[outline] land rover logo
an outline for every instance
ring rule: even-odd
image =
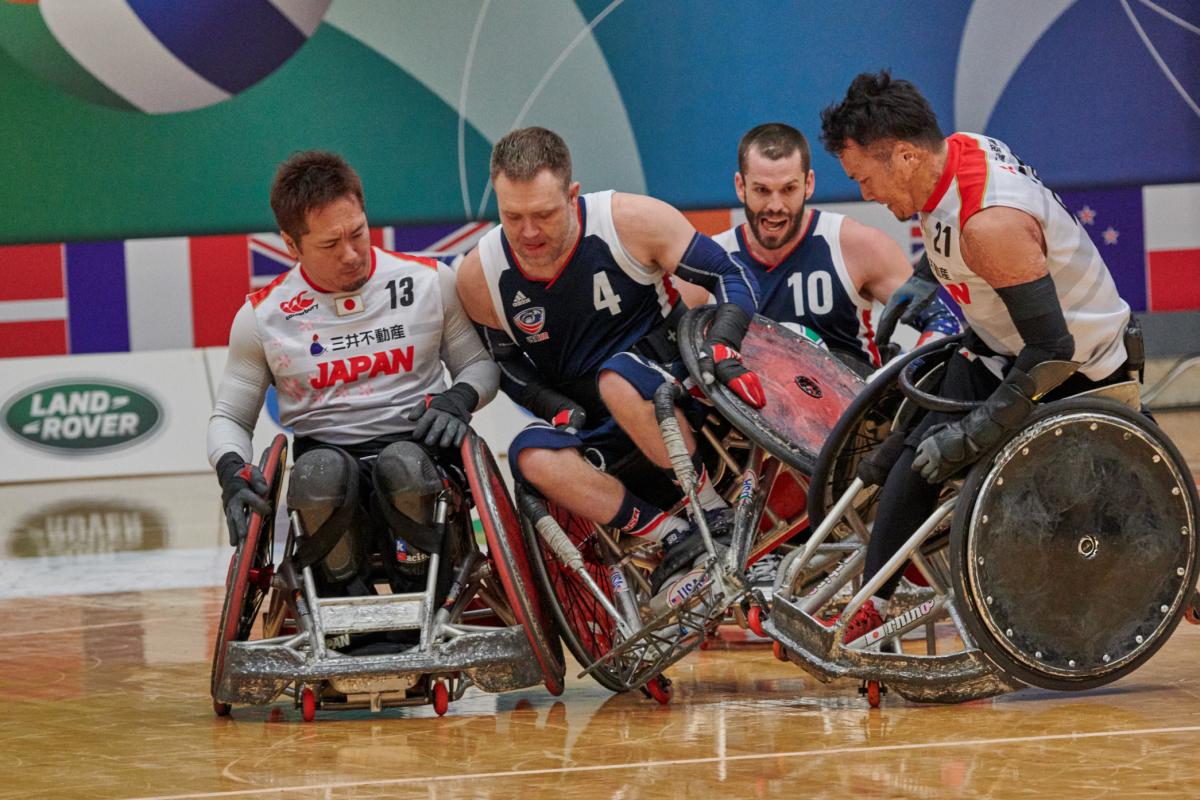
[[[147,394],[121,384],[94,381],[74,383],[52,383],[33,388],[9,400],[3,410],[3,423],[8,432],[24,443],[42,450],[87,453],[111,451],[129,446],[153,432],[161,422],[162,415],[159,404]]]

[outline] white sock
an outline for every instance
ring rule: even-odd
[[[726,501],[717,493],[710,480],[706,468],[699,474],[699,487],[697,491],[697,497],[702,509],[709,511],[723,509],[728,507]]]

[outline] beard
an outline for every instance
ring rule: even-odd
[[[749,229],[756,240],[765,250],[774,250],[779,249],[793,240],[797,233],[801,222],[804,218],[805,204],[802,204],[796,214],[789,217],[779,233],[766,233],[760,228],[765,214],[753,212],[748,205],[743,204],[744,211],[746,216]]]

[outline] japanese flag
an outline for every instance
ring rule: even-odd
[[[354,294],[335,298],[335,305],[336,312],[339,317],[353,315],[361,313],[364,309],[364,305],[361,294]]]

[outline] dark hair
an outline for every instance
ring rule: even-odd
[[[270,204],[280,230],[288,234],[298,247],[302,236],[307,233],[306,218],[308,212],[322,207],[349,194],[357,199],[361,207],[365,208],[361,179],[343,158],[336,154],[324,151],[304,151],[294,153],[277,169],[270,192]]]
[[[821,138],[826,150],[838,157],[851,140],[864,148],[879,141],[893,139],[908,141],[932,149],[937,148],[944,138],[935,114],[926,99],[913,84],[905,80],[893,79],[888,70],[877,73],[860,73],[852,82],[843,101],[829,106],[821,112],[822,127]]]
[[[747,157],[751,148],[755,148],[768,159],[774,161],[789,157],[798,150],[801,155],[801,164],[803,171],[807,173],[811,162],[810,146],[806,138],[799,130],[782,123],[766,123],[755,127],[746,133],[740,141],[738,151],[739,172],[745,174]]]
[[[548,169],[562,181],[564,188],[570,184],[572,169],[571,156],[563,139],[552,131],[539,127],[527,127],[509,132],[494,145],[490,165],[490,176],[493,182],[502,173],[512,181],[527,181],[532,179],[543,169]]]

